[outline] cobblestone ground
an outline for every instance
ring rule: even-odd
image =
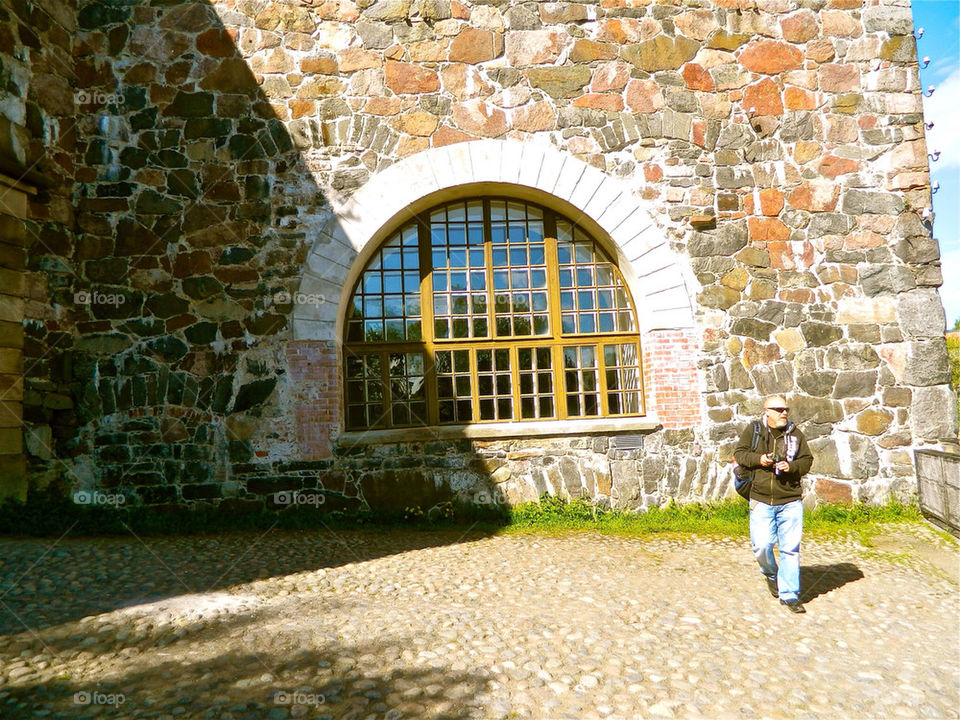
[[[629,538],[591,534],[486,536],[475,533],[345,532],[241,534],[201,538],[0,541],[3,581],[0,606],[0,718],[20,718],[431,718],[958,718],[958,548],[922,526],[909,526],[869,549],[850,541],[805,541],[802,554],[805,615],[792,615],[768,594],[744,539]],[[912,552],[917,547],[934,549],[930,562]]]

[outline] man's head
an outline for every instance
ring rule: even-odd
[[[787,425],[789,408],[785,399],[781,396],[771,396],[766,399],[764,403],[764,418],[765,422],[769,427],[779,429],[783,428]]]

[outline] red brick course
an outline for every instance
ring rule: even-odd
[[[654,412],[666,430],[701,426],[700,405],[701,390],[698,377],[696,360],[699,350],[696,332],[691,329],[656,330],[646,334],[643,339],[644,382],[648,412]]]
[[[338,433],[340,412],[339,369],[336,348],[332,343],[312,341],[291,341],[286,346],[287,364],[295,389],[295,410],[297,441],[303,460],[325,459],[332,455],[332,441]]]

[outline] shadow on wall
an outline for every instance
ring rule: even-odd
[[[329,510],[353,510],[363,501],[389,511],[415,497],[410,488],[424,490],[416,502],[426,508],[467,488],[456,479],[445,483],[433,479],[469,463],[473,487],[499,491],[489,476],[496,468],[475,455],[469,441],[456,441],[443,451],[412,449],[413,459],[379,454],[369,459],[341,451],[333,458],[296,460],[312,439],[321,405],[339,405],[339,397],[297,398],[299,385],[337,384],[313,377],[317,356],[336,367],[333,343],[301,357],[290,327],[304,265],[317,231],[336,216],[243,55],[262,50],[265,34],[254,28],[227,29],[206,0],[193,0],[174,4],[81,2],[76,50],[81,106],[76,195],[78,236],[73,260],[81,280],[53,292],[52,301],[68,307],[77,336],[70,362],[74,407],[58,412],[70,416],[75,432],[55,432],[57,451],[34,475],[57,474],[65,490],[92,489],[157,506],[210,502],[239,508],[259,505],[276,493],[305,490],[327,493]],[[675,489],[651,456],[632,476],[644,479],[642,506]],[[318,83],[309,104],[317,118],[349,110],[344,100],[329,90],[321,67],[310,82]],[[567,471],[561,458],[553,485],[577,497],[580,487],[595,495],[588,472]],[[369,174],[357,157],[357,169],[334,172],[331,186],[340,191],[360,185]],[[513,491],[520,499],[535,499],[549,487],[535,483]],[[271,83],[280,53],[257,58]],[[31,421],[40,427],[52,420],[38,415]]]
[[[34,477],[57,477],[64,489],[97,488],[155,505],[245,497],[247,488],[227,475],[230,464],[255,461],[253,442],[296,450],[296,441],[260,418],[266,402],[280,394],[287,372],[283,346],[290,337],[289,321],[302,268],[313,238],[309,225],[329,214],[329,205],[237,46],[237,31],[226,29],[208,2],[81,2],[78,15],[80,31],[75,48],[80,118],[76,178],[77,239],[73,259],[78,279],[51,292],[51,302],[64,306],[77,333],[71,360],[73,407],[66,410],[77,432],[54,427],[55,452],[34,468]],[[55,422],[50,410],[30,418],[37,436]],[[336,96],[317,103],[340,103]]]

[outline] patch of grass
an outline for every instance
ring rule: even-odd
[[[897,502],[892,502],[881,506],[828,504],[819,506],[813,513],[804,513],[804,532],[817,537],[826,537],[856,533],[861,544],[867,547],[872,547],[871,536],[882,530],[883,524],[921,522],[923,518],[918,506],[914,504],[905,505]]]
[[[583,499],[569,500],[549,495],[511,509],[498,506],[449,502],[426,509],[414,505],[394,513],[375,513],[365,510],[320,512],[314,507],[297,506],[285,509],[227,510],[211,506],[162,508],[152,507],[111,507],[79,505],[53,492],[34,492],[26,503],[10,500],[0,504],[0,536],[59,536],[69,532],[71,536],[152,535],[188,535],[238,531],[260,531],[275,528],[294,530],[359,529],[386,531],[401,529],[429,530],[468,529],[483,532],[517,532],[558,533],[591,531],[618,535],[691,534],[748,537],[748,504],[739,498],[717,503],[669,504],[638,513],[603,508]],[[819,537],[856,533],[865,547],[871,547],[870,537],[888,523],[921,521],[922,517],[916,506],[893,504],[877,507],[863,506],[824,505],[804,517],[805,531]]]
[[[956,334],[947,334],[946,341],[951,374],[950,381],[950,385],[954,392],[959,412],[960,410],[960,337]]]
[[[558,497],[545,495],[538,502],[524,503],[511,511],[508,530],[517,532],[532,531],[542,532],[593,531],[627,535],[642,535],[658,533],[695,533],[736,536],[748,533],[748,516],[746,503],[739,501],[710,504],[677,505],[672,503],[664,507],[654,507],[641,513],[601,508],[583,499],[566,500]]]
[[[739,499],[707,504],[697,503],[685,505],[670,504],[638,513],[601,509],[582,499],[569,501],[555,497],[545,496],[537,503],[526,503],[512,511],[508,531],[535,531],[540,532],[591,531],[625,535],[645,535],[663,533],[685,533],[742,537],[749,535],[749,516],[747,503]],[[822,505],[813,512],[805,512],[804,531],[819,537],[857,532],[869,547],[869,537],[888,523],[922,521],[922,516],[917,506],[893,503],[883,506],[852,505]]]

